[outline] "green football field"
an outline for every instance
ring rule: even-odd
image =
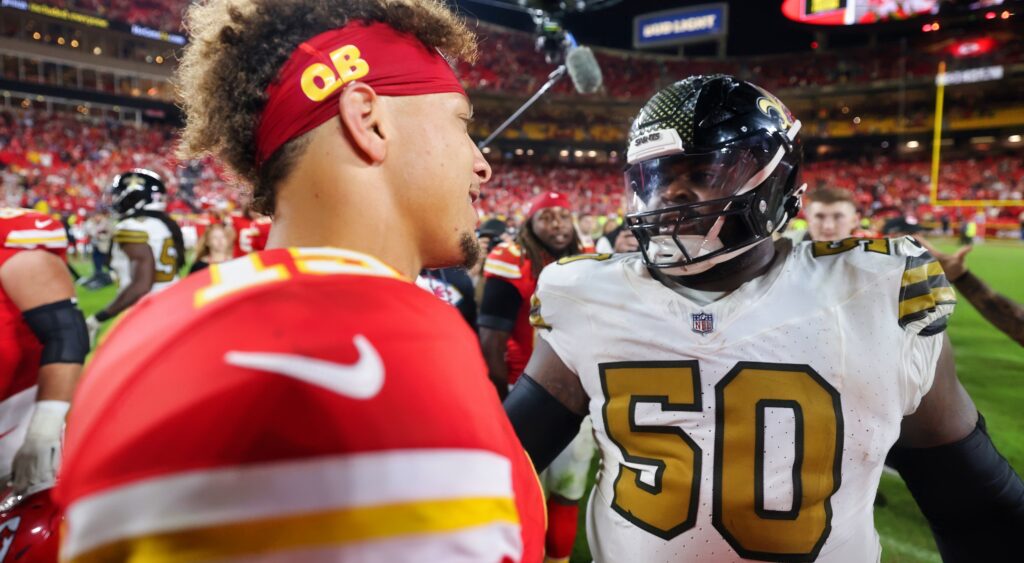
[[[989,430],[997,446],[1020,473],[1024,465],[1024,421],[1020,408],[1024,403],[1024,349],[989,325],[965,300],[961,299],[950,328],[959,376],[988,422]],[[896,476],[884,475],[880,489],[888,503],[876,509],[876,525],[882,538],[884,563],[940,562],[932,538],[925,522],[900,479]],[[996,241],[977,246],[968,259],[968,265],[978,276],[1002,293],[1024,303],[1024,243]],[[80,306],[87,315],[96,312],[114,297],[114,289],[106,288],[95,292],[79,290]],[[580,530],[572,562],[590,562],[589,550],[586,543],[581,510]],[[89,264],[74,261],[75,268],[83,274],[89,274]],[[952,243],[940,244],[941,249],[948,251],[955,249]]]

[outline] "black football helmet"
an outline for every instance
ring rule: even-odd
[[[798,172],[803,158],[798,134],[801,124],[775,96],[753,84],[726,75],[693,76],[661,90],[641,110],[630,131],[625,178],[627,193],[626,225],[635,234],[647,265],[679,275],[699,274],[746,251],[781,230],[799,210],[803,187],[798,184]]]
[[[126,217],[145,209],[160,211],[164,211],[166,207],[167,190],[160,175],[150,170],[138,168],[119,175],[115,177],[109,190],[111,207],[118,216]]]

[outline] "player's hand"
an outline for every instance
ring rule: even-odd
[[[632,231],[628,229],[623,229],[616,239],[613,250],[614,253],[620,253],[637,252],[639,249],[638,241]]]
[[[966,255],[974,249],[970,244],[959,249],[953,254],[947,254],[940,251],[931,243],[922,237],[915,237],[941,265],[949,282],[955,281],[964,275],[967,271],[965,261]]]
[[[55,480],[61,457],[61,442],[65,418],[70,404],[63,401],[38,401],[32,416],[24,442],[15,455],[12,466],[11,484],[15,493],[30,494],[36,490],[52,486]]]
[[[86,318],[86,324],[88,331],[90,346],[91,348],[95,348],[97,340],[98,333],[102,324],[101,322],[96,319],[95,314]]]

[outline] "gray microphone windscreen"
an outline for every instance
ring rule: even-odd
[[[600,89],[603,83],[603,76],[599,65],[592,50],[587,47],[576,47],[569,50],[566,60],[566,67],[576,90],[582,94],[591,94]]]

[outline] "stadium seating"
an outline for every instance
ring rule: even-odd
[[[146,26],[167,31],[177,31],[181,26],[181,18],[190,0],[46,0],[44,3],[67,9],[94,13],[108,19]]]
[[[173,156],[174,131],[170,126],[154,125],[135,126],[113,121],[94,120],[73,114],[48,114],[37,111],[0,112],[0,164],[5,170],[4,188],[8,204],[30,206],[44,199],[52,209],[65,213],[95,209],[113,175],[132,167],[146,167],[160,172],[166,179],[178,210],[197,209],[237,201],[237,193],[221,166],[211,160],[181,163]],[[618,215],[623,211],[623,191],[620,165],[593,165],[495,163],[493,176],[479,204],[482,214],[517,217],[524,202],[544,189],[569,193],[579,214]],[[923,217],[941,212],[930,207],[930,163],[923,160],[901,161],[886,157],[852,162],[835,160],[809,162],[802,174],[811,189],[829,186],[854,191],[864,211],[869,214],[893,210],[913,213]],[[940,170],[939,199],[1016,200],[1024,199],[1024,164],[1014,157],[991,157],[945,162]],[[1003,206],[995,214],[1015,218],[1020,209]]]

